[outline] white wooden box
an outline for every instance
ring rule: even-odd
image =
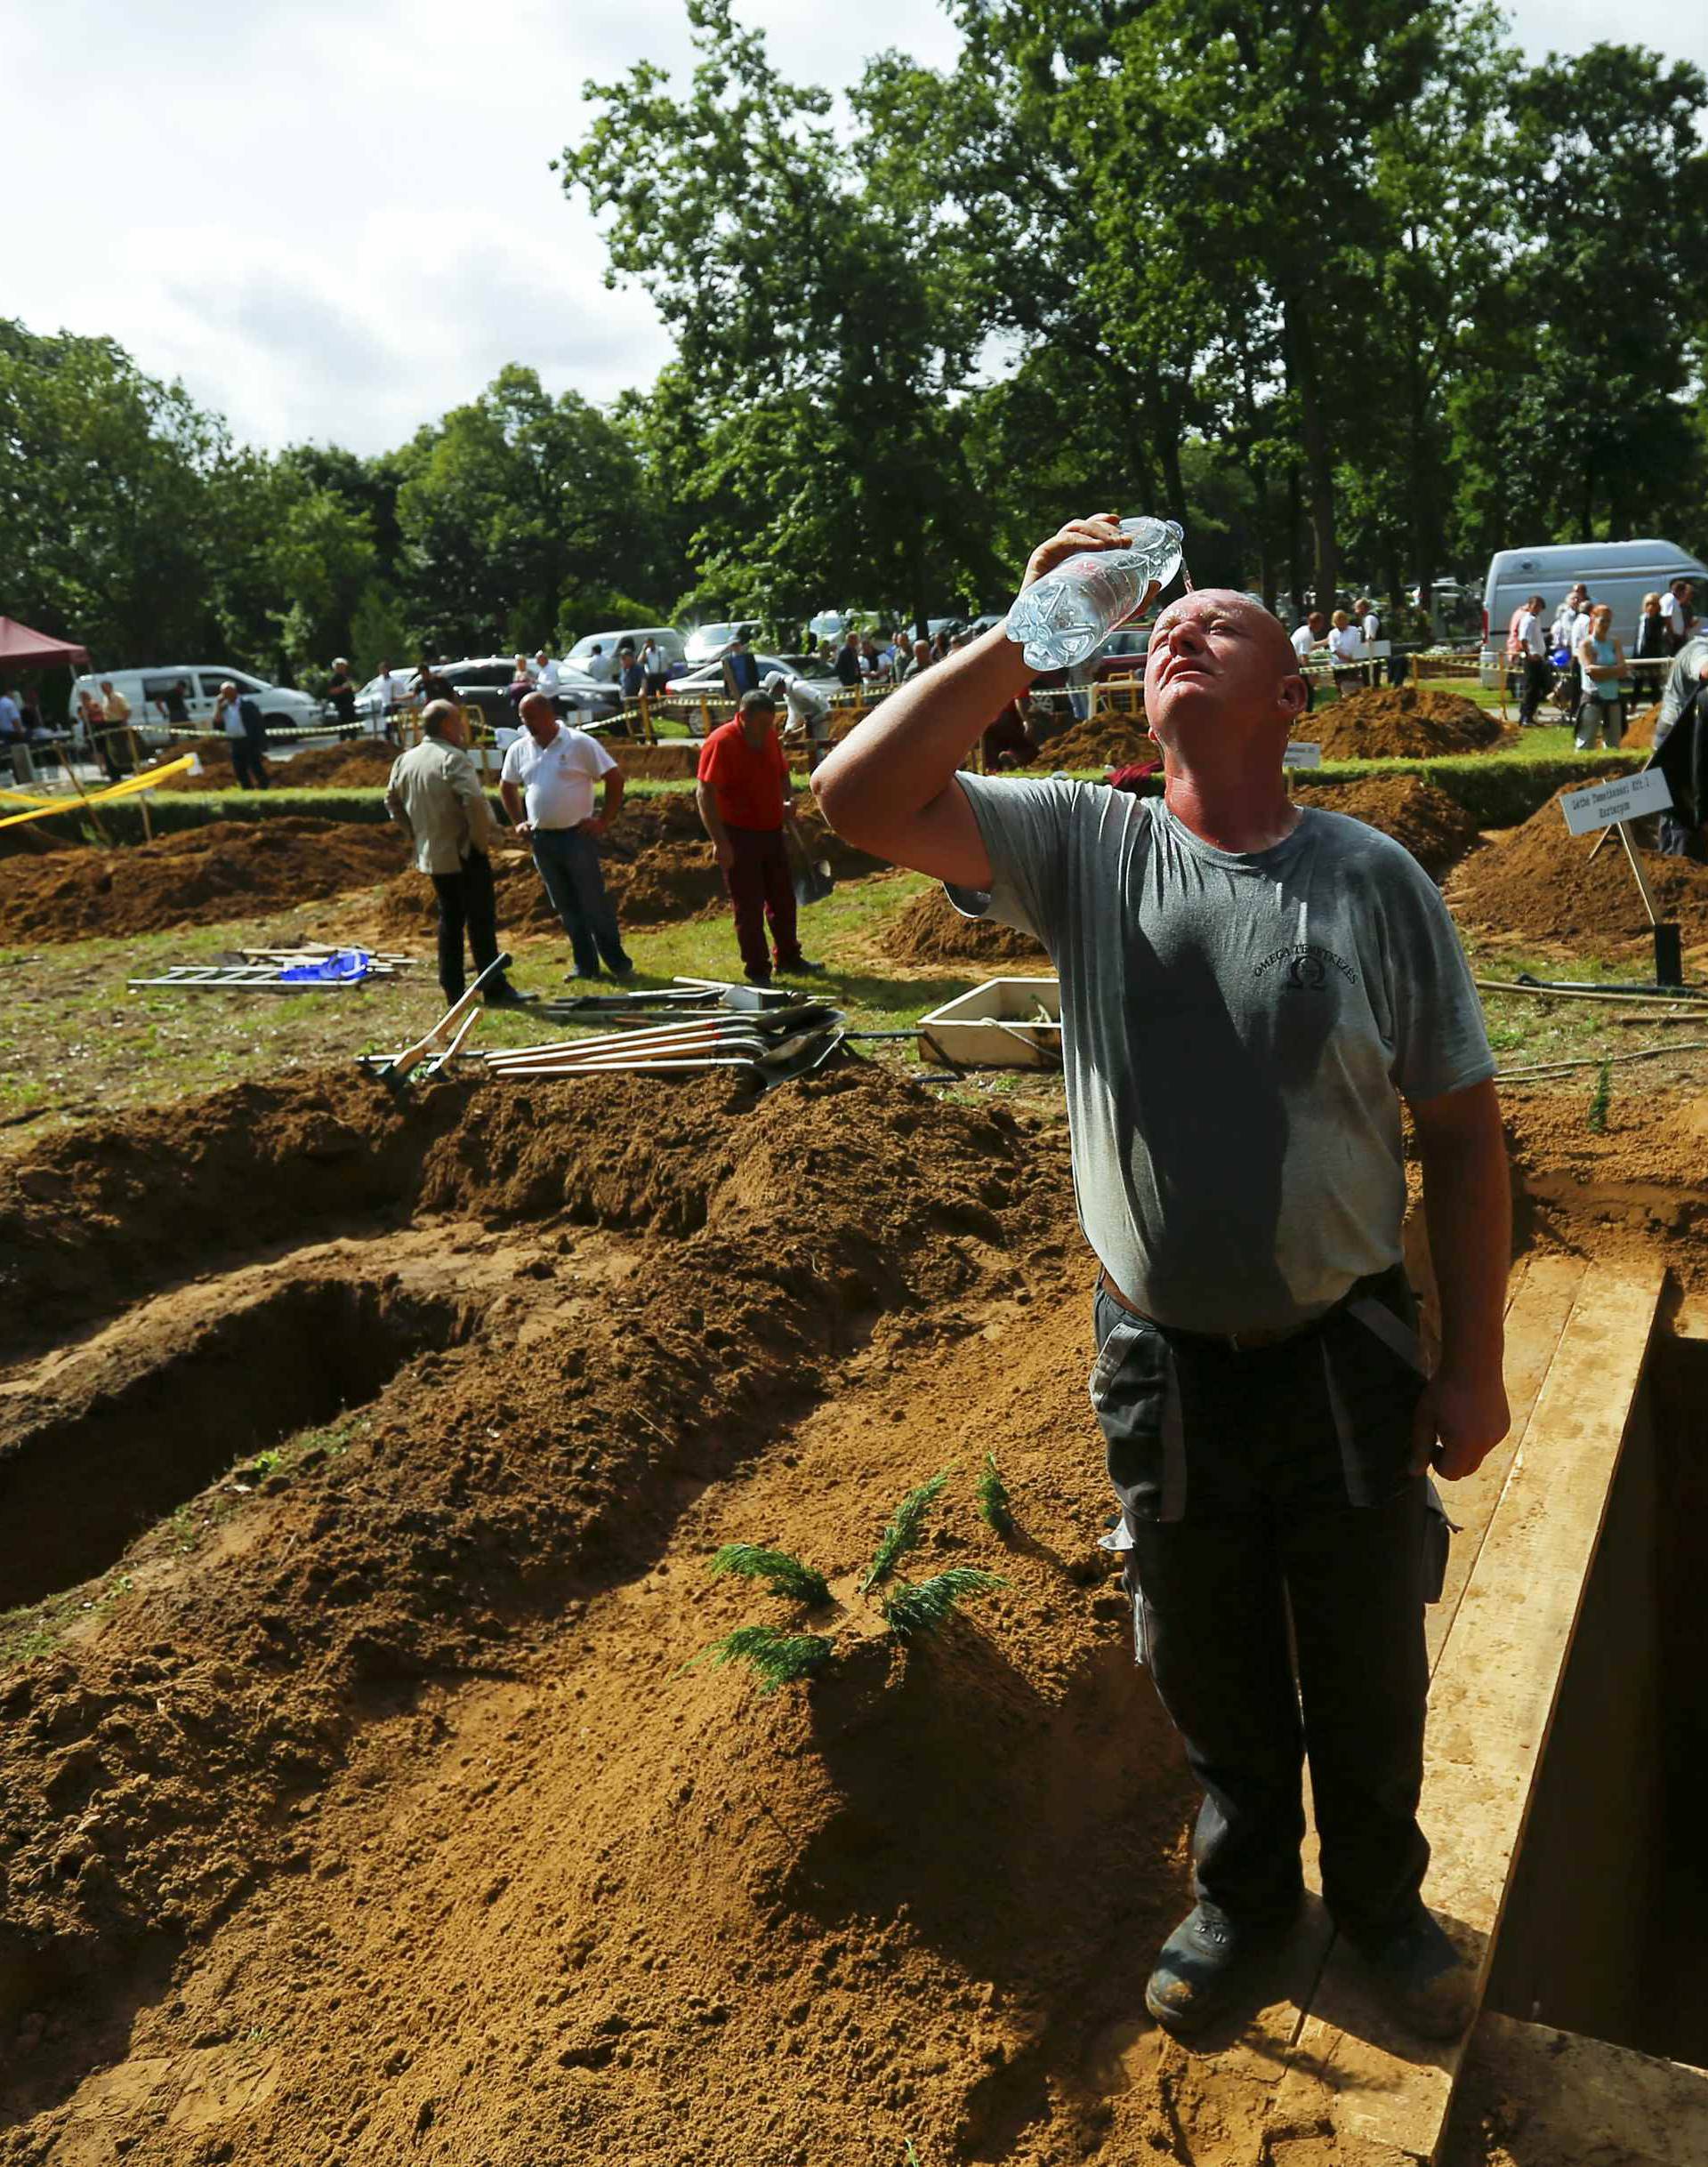
[[[922,1059],[960,1067],[1057,1068],[1061,1065],[1060,990],[1058,977],[1002,977],[976,987],[920,1019],[919,1050]]]

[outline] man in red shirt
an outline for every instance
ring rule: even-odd
[[[772,962],[764,928],[769,918],[777,971],[791,974],[818,972],[823,966],[806,961],[799,947],[793,879],[782,828],[794,811],[790,777],[775,728],[775,702],[768,691],[750,689],[740,700],[737,716],[710,733],[699,753],[696,797],[702,822],[714,846],[734,909],[737,940],[746,978],[758,986],[772,982]]]

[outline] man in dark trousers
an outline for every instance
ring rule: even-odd
[[[772,983],[773,964],[765,933],[769,920],[777,970],[786,974],[816,974],[823,966],[805,960],[799,946],[792,872],[783,830],[794,810],[790,777],[776,730],[776,706],[770,692],[754,689],[742,696],[737,718],[712,731],[700,751],[696,796],[702,822],[713,844],[733,906],[737,940],[746,978],[757,986]]]
[[[722,657],[721,672],[727,694],[731,699],[739,702],[745,694],[758,689],[759,675],[758,663],[744,632],[737,630]]]
[[[1355,819],[1289,802],[1282,761],[1307,689],[1280,623],[1239,593],[1189,592],[1159,613],[1145,666],[1145,713],[1165,757],[1164,796],[1143,799],[1066,779],[1012,780],[957,772],[988,717],[1031,681],[1019,650],[1000,625],[895,694],[816,771],[815,788],[833,826],[860,848],[943,879],[959,908],[1033,932],[1058,964],[1076,1198],[1100,1270],[1091,1390],[1122,1513],[1138,1644],[1205,1793],[1194,1844],[1196,1905],[1162,1947],[1145,1994],[1151,2014],[1176,2033],[1195,2032],[1250,1992],[1256,1956],[1287,1931],[1301,1899],[1301,1754],[1309,1753],[1325,1905],[1398,2016],[1419,2034],[1453,2036],[1474,2009],[1473,1977],[1420,1896],[1430,1849],[1417,1822],[1427,1685],[1423,1609],[1445,1557],[1425,1474],[1470,1476],[1507,1430],[1502,1330],[1510,1251],[1510,1178],[1480,1004],[1442,898],[1404,848]],[[1400,1255],[1406,1192],[1400,1101],[1413,1113],[1441,1315],[1441,1354],[1426,1380]],[[1032,555],[1027,584],[1078,552],[1121,545],[1111,515],[1073,521]]]
[[[494,884],[489,853],[500,833],[467,750],[466,727],[460,707],[443,700],[431,702],[421,713],[422,740],[393,763],[386,793],[387,811],[410,835],[418,869],[431,878],[437,899],[439,977],[448,1006],[455,1003],[467,988],[463,949],[465,931],[478,974],[498,956]],[[520,1005],[523,999],[501,974],[484,988],[483,998],[489,1006]]]

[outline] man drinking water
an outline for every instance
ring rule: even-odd
[[[1196,1906],[1161,1950],[1145,1998],[1156,2020],[1182,2034],[1203,2026],[1245,1990],[1254,1957],[1289,1927],[1301,1898],[1301,1757],[1309,1754],[1325,1905],[1402,2018],[1419,2033],[1448,2037],[1470,2019],[1473,1980],[1420,1896],[1430,1849],[1417,1823],[1427,1677],[1423,1623],[1432,1549],[1428,1470],[1463,1478],[1506,1433],[1502,1318],[1510,1251],[1510,1183],[1482,1013],[1445,905],[1406,850],[1358,821],[1289,801],[1282,758],[1308,690],[1280,623],[1244,595],[1200,590],[1163,609],[1145,666],[1145,712],[1164,754],[1165,795],[1151,801],[1070,780],[1008,780],[958,771],[990,717],[1027,689],[1033,674],[999,626],[901,689],[826,758],[813,779],[826,817],[851,843],[943,880],[957,906],[1035,934],[1058,965],[1076,1205],[1099,1266],[1091,1395],[1123,1513],[1139,1646],[1205,1792],[1194,1844]],[[1424,1378],[1402,1262],[1402,1098],[1415,1122],[1441,1317],[1440,1360]],[[1079,552],[1123,544],[1113,516],[1074,520],[1032,555],[1027,585]]]

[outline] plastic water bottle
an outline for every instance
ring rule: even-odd
[[[1151,584],[1166,587],[1182,565],[1183,528],[1173,521],[1141,517],[1121,520],[1121,530],[1130,539],[1127,547],[1076,554],[1021,593],[1008,614],[1006,635],[1022,646],[1026,665],[1035,670],[1069,669],[1087,660],[1141,607]]]

